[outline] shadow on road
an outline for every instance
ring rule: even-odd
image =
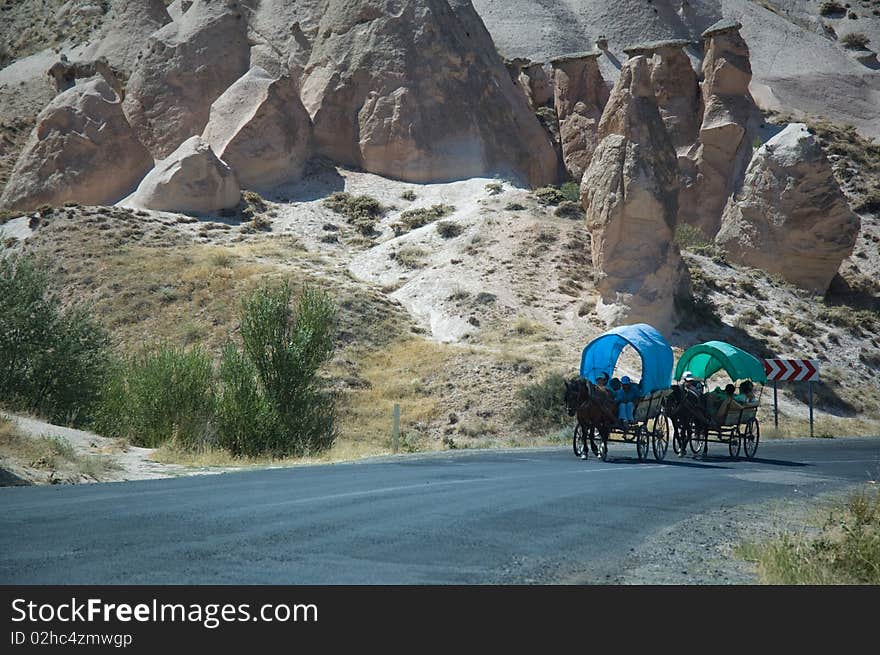
[[[682,460],[665,459],[659,462],[652,459],[641,461],[636,458],[629,457],[619,458],[609,457],[606,462],[616,464],[629,464],[638,465],[659,464],[679,467],[707,469],[726,469],[730,467],[723,466],[702,462]]]
[[[813,464],[784,460],[771,459],[757,458],[757,457],[749,461],[753,462],[754,463],[767,464],[776,466],[797,467],[808,467],[813,466]],[[744,461],[748,461],[750,460],[743,460]]]

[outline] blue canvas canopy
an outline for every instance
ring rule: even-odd
[[[595,383],[598,375],[605,372],[610,378],[623,348],[628,345],[634,348],[640,354],[642,365],[642,391],[644,394],[670,388],[674,357],[672,349],[658,330],[647,324],[641,323],[613,328],[595,339],[583,350],[580,371],[580,376]]]

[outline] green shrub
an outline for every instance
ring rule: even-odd
[[[582,218],[584,213],[581,207],[577,202],[573,202],[568,200],[563,200],[558,206],[554,212],[554,216],[576,220]]]
[[[861,49],[866,48],[870,41],[868,37],[863,33],[857,32],[849,33],[843,36],[840,41],[843,46],[848,49],[858,50]]]
[[[485,188],[490,195],[496,195],[502,192],[503,188],[502,184],[498,182],[492,182],[485,185]]]
[[[844,13],[846,9],[840,3],[834,0],[831,0],[821,3],[819,13],[823,16],[827,16]]]
[[[510,202],[503,208],[508,211],[521,211],[526,209],[525,205],[515,202]]]
[[[88,316],[88,309],[78,306],[62,310],[60,300],[50,291],[48,269],[31,256],[9,255],[0,258],[0,398],[9,408],[32,412],[44,416],[55,423],[81,425],[88,422],[99,397],[108,359],[108,338],[105,331]]]
[[[461,224],[451,221],[441,221],[437,223],[436,228],[439,234],[445,239],[453,238],[461,235],[465,228]]]
[[[437,204],[427,208],[418,208],[405,211],[400,214],[400,220],[391,226],[397,236],[399,236],[413,229],[416,229],[446,216],[455,211],[455,207],[450,205],[441,204]]]
[[[412,190],[406,190],[401,194],[400,198],[404,200],[411,201],[415,201],[417,198],[417,194]]]
[[[533,431],[548,432],[570,423],[564,404],[565,380],[561,374],[553,373],[538,382],[525,386],[517,392],[518,404],[515,409],[515,420]]]
[[[713,243],[700,228],[686,223],[682,222],[677,224],[674,239],[681,250],[692,250],[695,248],[704,248],[709,246]]]
[[[542,205],[557,205],[568,198],[558,189],[552,186],[545,186],[532,191]]]
[[[880,189],[875,188],[870,190],[861,198],[856,202],[853,208],[856,212],[865,213],[876,213],[880,212]]]
[[[169,441],[184,449],[196,450],[209,444],[209,425],[212,413],[213,393],[213,379],[212,362],[208,353],[198,347],[187,349],[160,343],[116,363],[105,387],[101,408],[96,420],[96,429],[105,436],[125,437],[138,446],[157,447]]]
[[[331,210],[344,216],[349,224],[354,225],[364,236],[371,236],[375,231],[375,225],[377,221],[386,210],[377,199],[365,195],[355,196],[346,192],[336,192],[324,200],[323,204]]]
[[[287,283],[277,286],[263,286],[248,297],[242,305],[241,349],[230,343],[224,349],[220,367],[216,409],[218,442],[236,455],[296,456],[313,454],[331,447],[335,437],[335,405],[318,374],[320,367],[328,361],[334,350],[336,307],[326,293],[307,287],[302,290],[295,309],[291,310],[292,291]]]
[[[580,187],[577,183],[569,181],[560,186],[560,191],[566,200],[580,205]]]

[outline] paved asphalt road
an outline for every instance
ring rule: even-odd
[[[189,584],[255,583],[261,584],[488,583],[550,582],[575,579],[598,579],[651,533],[693,514],[726,506],[821,493],[880,477],[880,438],[772,441],[761,443],[755,461],[730,461],[724,445],[712,444],[707,462],[670,455],[663,464],[636,462],[633,444],[611,444],[611,462],[581,461],[563,447],[512,451],[470,451],[381,459],[369,462],[264,470],[163,480],[73,486],[0,489],[0,583]]]

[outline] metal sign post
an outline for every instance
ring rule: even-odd
[[[809,384],[810,437],[814,436],[813,382],[819,379],[819,362],[814,360],[774,358],[763,360],[763,364],[768,380],[772,380],[774,385],[774,425],[778,430],[778,381],[802,382],[806,380]]]
[[[392,441],[393,453],[398,453],[399,443],[399,431],[400,411],[400,407],[398,403],[395,403],[393,407]]]
[[[809,391],[810,429],[810,436],[813,437],[814,435],[814,427],[813,404],[813,384],[812,379],[809,383]]]
[[[773,395],[774,405],[774,426],[778,431],[778,384],[776,380],[774,380],[773,385],[774,391]]]

